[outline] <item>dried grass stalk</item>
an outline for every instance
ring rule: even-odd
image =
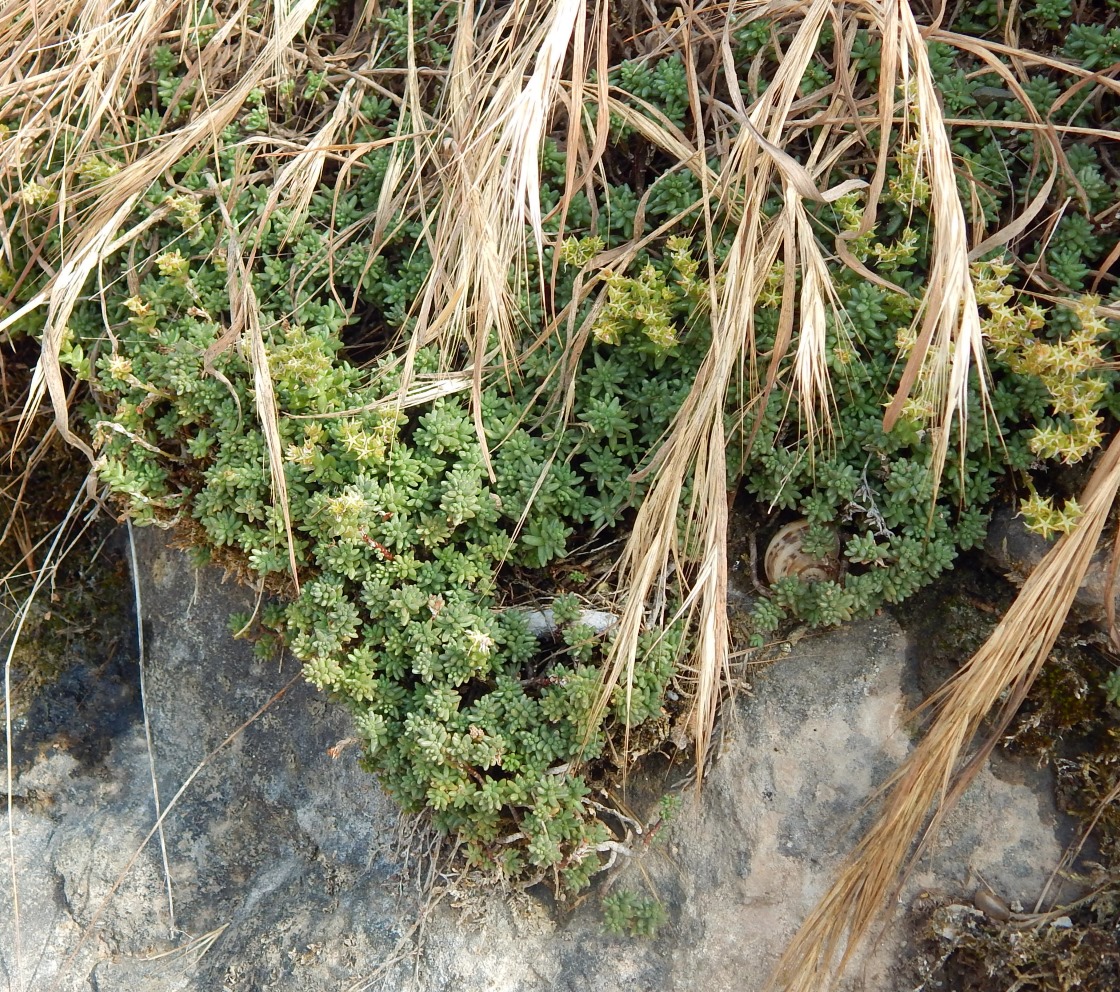
[[[691,612],[699,636],[691,670],[693,698],[688,720],[699,760],[707,753],[722,687],[728,680],[728,628],[726,614],[727,477],[723,411],[738,369],[756,362],[753,309],[781,247],[785,248],[788,279],[804,261],[811,271],[803,280],[801,326],[797,363],[802,389],[799,408],[812,425],[828,381],[822,378],[827,271],[808,223],[799,223],[802,198],[823,199],[811,174],[780,148],[806,66],[816,50],[821,29],[833,8],[832,0],[814,0],[804,9],[802,21],[770,86],[748,114],[739,99],[739,134],[725,162],[721,190],[746,190],[739,221],[729,255],[714,284],[711,347],[658,455],[655,478],[642,504],[619,564],[619,586],[627,593],[596,713],[602,713],[619,684],[630,698],[638,640],[651,596],[663,586],[669,562],[686,550],[700,560],[683,607]],[[778,341],[770,360],[769,387],[776,381],[778,367],[792,341],[793,311],[784,307]],[[775,224],[766,220],[762,207],[776,172],[786,192],[788,210]],[[680,498],[691,475],[694,495],[691,505],[682,508]],[[738,96],[738,82],[732,78],[727,89]],[[688,522],[681,532],[678,521],[683,509]],[[765,395],[756,400],[761,411],[767,401]]]
[[[230,303],[230,329],[204,354],[204,365],[212,374],[219,375],[210,365],[220,352],[240,338],[246,342],[249,362],[253,370],[255,404],[268,455],[274,505],[279,507],[284,526],[291,574],[295,592],[299,594],[299,581],[279,422],[279,411],[261,324],[261,310],[252,282],[250,267],[243,255],[236,228],[225,204],[219,195],[217,201],[226,229],[227,246],[226,255],[227,280]]]
[[[431,214],[432,268],[416,308],[417,326],[410,341],[404,383],[410,378],[411,358],[420,347],[439,341],[445,354],[455,356],[463,346],[471,356],[475,377],[475,420],[483,437],[478,411],[482,370],[493,338],[499,355],[513,364],[520,302],[511,287],[527,287],[529,242],[542,255],[544,239],[539,191],[539,152],[556,105],[564,98],[565,58],[570,46],[582,54],[587,48],[588,20],[604,16],[604,0],[558,0],[554,3],[512,4],[490,19],[477,19],[471,3],[461,7],[445,96],[440,111],[438,140],[418,134],[410,153],[402,148],[398,159],[413,158],[412,168],[391,170],[394,176],[420,192],[422,212]],[[419,185],[417,176],[431,166],[437,177],[435,194]],[[569,89],[580,92],[588,66],[576,63]],[[419,107],[419,90],[410,88],[409,102]],[[386,182],[389,195],[401,194]]]
[[[923,36],[907,0],[890,0],[882,5],[880,28],[883,40],[881,110],[888,79],[892,93],[897,80],[903,91],[904,119],[914,121],[918,161],[931,189],[931,255],[927,289],[916,319],[922,326],[906,363],[902,378],[884,418],[884,429],[890,430],[900,418],[915,387],[918,392],[918,412],[934,424],[935,436],[931,470],[936,489],[946,461],[952,426],[957,424],[962,472],[966,440],[970,370],[975,367],[981,402],[987,407],[987,376],[980,319],[970,272],[966,220],[957,187],[951,148]]]

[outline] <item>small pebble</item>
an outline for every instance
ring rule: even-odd
[[[985,889],[978,889],[974,895],[973,902],[975,907],[981,911],[992,920],[1001,921],[1009,921],[1011,914],[1010,909],[1006,903],[996,895]]]

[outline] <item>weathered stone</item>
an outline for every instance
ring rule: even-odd
[[[999,510],[993,517],[983,549],[995,567],[1018,585],[1022,584],[1056,542],[1042,537],[1028,530],[1023,519],[1010,510]],[[1072,609],[1073,615],[1092,623],[1108,633],[1108,602],[1111,597],[1113,613],[1120,617],[1120,582],[1110,585],[1111,545],[1105,544],[1097,550],[1091,561],[1085,577],[1076,595]]]
[[[253,608],[255,596],[208,569],[197,573],[153,531],[138,534],[147,654],[144,685],[160,799],[167,812],[164,831],[177,931],[171,925],[159,838],[139,847],[156,820],[144,725],[137,719],[114,737],[107,755],[91,766],[55,750],[21,771],[16,780],[13,836],[20,901],[21,970],[17,973],[11,883],[0,885],[0,964],[11,988],[135,992],[360,989],[490,992],[541,990],[756,990],[870,816],[863,805],[912,745],[904,719],[913,672],[906,636],[891,618],[882,617],[801,641],[789,657],[752,677],[753,691],[725,713],[718,757],[700,794],[689,791],[674,822],[633,846],[642,853],[609,884],[646,891],[663,901],[671,921],[655,940],[633,940],[604,933],[595,896],[562,913],[545,898],[452,886],[429,908],[404,879],[397,810],[357,766],[353,747],[332,758],[328,749],[349,734],[345,714],[301,681],[293,659],[263,663],[226,632],[229,612]],[[1008,902],[1032,903],[1061,854],[1060,825],[1044,780],[1002,761],[982,773],[913,877],[908,891],[931,885],[966,899],[976,887],[973,869]],[[868,989],[895,992],[908,934],[903,911],[851,975]],[[684,769],[663,765],[632,782],[633,803],[682,776]]]

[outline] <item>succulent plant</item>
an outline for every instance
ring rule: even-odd
[[[372,92],[361,99],[351,138],[366,149],[312,192],[305,218],[271,206],[272,188],[258,176],[241,185],[253,139],[334,97],[332,77],[316,71],[253,93],[209,154],[186,157],[138,200],[132,221],[147,223],[148,259],[107,258],[105,282],[75,309],[59,359],[90,390],[82,410],[102,478],[137,522],[186,520],[213,555],[236,562],[290,601],[233,623],[297,655],[308,679],[351,711],[366,766],[399,802],[459,836],[473,866],[580,889],[602,864],[609,835],[588,793],[629,729],[665,723],[668,694],[690,634],[684,621],[643,632],[632,684],[597,708],[602,663],[615,635],[583,624],[579,604],[549,571],[562,560],[584,573],[579,550],[602,531],[625,530],[649,483],[641,472],[686,397],[711,341],[709,270],[694,228],[705,195],[694,172],[656,159],[633,184],[614,174],[591,181],[570,200],[563,238],[550,216],[542,256],[529,258],[528,287],[554,271],[552,311],[571,303],[578,275],[598,255],[677,217],[675,228],[647,241],[628,268],[601,273],[599,309],[579,303],[590,334],[569,372],[570,417],[547,401],[555,370],[572,357],[562,331],[542,337],[545,303],[537,289],[519,289],[524,348],[509,369],[488,373],[477,413],[462,393],[401,407],[401,357],[390,344],[407,329],[433,262],[422,222],[400,214],[387,241],[373,227],[391,154],[383,139],[395,128],[393,101]],[[856,238],[865,210],[857,192],[814,208],[819,230],[851,236],[848,250],[880,279],[835,265],[840,316],[828,326],[828,362],[835,394],[831,438],[804,436],[785,415],[797,398],[782,378],[762,409],[737,418],[734,397],[752,385],[744,371],[728,400],[728,477],[766,513],[806,519],[806,550],[842,556],[837,572],[812,582],[786,575],[753,610],[756,641],[792,619],[832,626],[901,601],[951,567],[959,551],[978,545],[995,501],[1017,489],[1032,492],[1022,509],[1037,530],[1068,528],[1076,506],[1055,510],[1045,497],[1044,460],[1066,465],[1092,455],[1116,406],[1115,325],[1102,320],[1094,296],[1048,311],[1024,299],[1010,263],[991,255],[972,268],[991,365],[987,426],[978,381],[973,382],[966,447],[935,486],[928,412],[916,397],[892,431],[883,431],[883,406],[897,388],[929,265],[930,189],[916,145],[900,146],[873,227]],[[930,62],[947,105],[966,123],[953,126],[954,150],[977,224],[1001,218],[1036,179],[1033,151],[1008,130],[995,142],[986,117],[1023,120],[1019,99],[994,96],[974,58],[935,43]],[[1119,198],[1095,149],[1070,147],[1068,161],[1084,201],[1058,221],[1048,242],[1025,245],[1050,279],[1079,295],[1102,264],[1107,240],[1093,218]],[[225,210],[235,231],[255,231],[251,282],[279,415],[277,425],[291,529],[275,500],[269,442],[254,415],[257,385],[251,357],[226,335],[231,313]],[[49,174],[4,193],[15,258],[0,280],[27,299],[42,287],[31,253],[57,258],[59,233],[48,221],[56,180]],[[432,66],[446,63],[453,5],[416,1],[379,4],[379,68],[403,67],[410,29]],[[690,106],[684,63],[674,56],[623,62],[610,76],[634,111],[685,127]],[[194,97],[180,53],[167,46],[153,55],[151,102],[131,125],[135,140],[182,116]],[[509,604],[514,577],[528,575],[552,604],[558,630],[543,643]],[[786,27],[759,18],[734,31],[735,58],[778,61]],[[776,263],[755,313],[759,355],[775,347],[786,272]],[[859,30],[850,55],[861,86],[873,92],[882,52],[876,37]],[[557,203],[568,163],[555,142],[541,148],[541,199]],[[1090,68],[1111,51],[1109,33],[1072,30],[1065,46]],[[78,170],[81,183],[105,182],[126,162],[124,149],[103,149]],[[626,929],[651,930],[656,912],[620,897],[610,911]],[[1032,77],[1023,92],[1044,115],[1057,99],[1053,74]],[[421,378],[464,356],[422,349],[412,357]],[[987,31],[996,5],[980,0],[967,15]],[[808,101],[827,82],[819,65],[801,86]],[[616,146],[639,138],[619,117],[611,135]],[[1031,9],[1039,24],[1061,12],[1061,1]],[[377,361],[351,361],[359,344],[380,348]],[[730,251],[729,233],[710,245],[717,261]],[[316,22],[324,30],[337,11],[323,3]]]

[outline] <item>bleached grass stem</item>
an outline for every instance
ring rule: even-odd
[[[158,834],[166,888],[169,916],[169,937],[174,938],[176,931],[174,900],[165,835],[162,825],[158,781],[147,701],[145,668],[147,663],[140,576],[135,539],[132,523],[129,519],[126,523],[133,587],[137,634],[138,664],[140,690],[145,738],[148,757],[154,807],[159,829]]]
[[[59,356],[67,324],[92,272],[107,254],[107,245],[115,239],[138,200],[159,177],[192,150],[207,143],[233,120],[252,91],[271,69],[277,56],[290,44],[318,6],[317,0],[298,0],[285,10],[263,51],[219,99],[155,147],[152,151],[121,169],[102,194],[88,218],[83,221],[83,230],[46,287],[24,306],[0,322],[0,334],[22,315],[47,304],[47,319],[40,356],[35,369],[31,392],[25,407],[19,438],[23,437],[44,396],[49,392],[57,426],[61,435],[93,459],[93,451],[71,432]],[[11,168],[10,163],[0,161],[0,166]]]
[[[961,472],[967,443],[968,397],[971,370],[975,370],[981,404],[988,413],[987,372],[980,318],[970,272],[967,228],[957,183],[949,134],[946,129],[924,39],[907,0],[887,0],[880,25],[885,60],[897,73],[905,104],[914,108],[906,117],[915,121],[918,161],[931,189],[931,258],[927,289],[916,320],[922,323],[904,368],[902,378],[884,417],[884,429],[890,430],[903,414],[916,388],[920,419],[930,418],[935,434],[931,469],[935,490],[944,468],[953,425],[958,429]],[[894,75],[883,68],[884,81]]]

